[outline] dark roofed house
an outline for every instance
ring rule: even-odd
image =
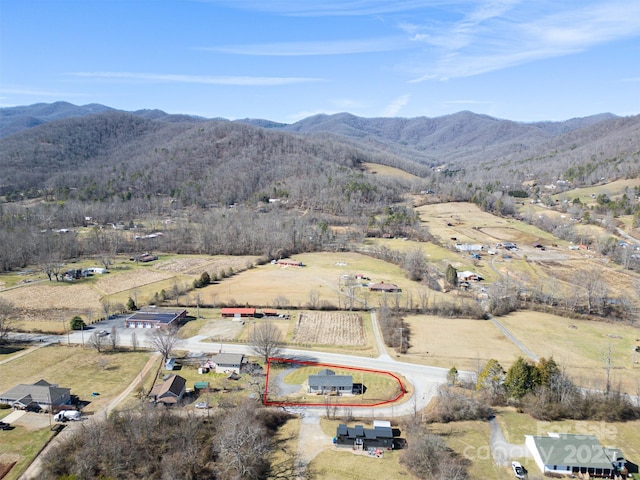
[[[187,310],[162,310],[148,309],[150,310],[136,312],[125,321],[125,327],[130,328],[177,328],[180,321],[185,318],[187,314]]]
[[[40,380],[30,385],[24,384],[20,384],[5,392],[0,395],[0,403],[10,404],[15,408],[22,409],[36,407],[45,410],[54,409],[63,405],[67,405],[71,403],[70,388],[59,387],[44,380]]]
[[[393,429],[389,426],[374,426],[374,428],[365,428],[361,425],[357,425],[353,427],[349,427],[344,424],[340,424],[337,428],[336,436],[334,442],[336,446],[344,446],[356,449],[382,448],[387,449],[394,449],[394,444]]]
[[[334,371],[327,369],[323,369],[315,375],[309,375],[308,382],[308,392],[322,394],[332,393],[341,394],[346,393],[351,394],[353,391],[353,381],[351,375],[336,375]]]
[[[161,403],[167,406],[178,404],[183,397],[186,391],[186,380],[182,377],[178,375],[171,375],[161,384],[154,386],[149,395],[157,403]]]
[[[381,283],[370,284],[369,286],[369,290],[373,292],[374,291],[389,292],[400,292],[402,291],[397,285],[389,283],[379,282]]]

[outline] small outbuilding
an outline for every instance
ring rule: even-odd
[[[380,282],[380,283],[369,284],[369,290],[373,292],[386,292],[390,293],[399,292],[403,291],[396,285],[391,283]]]
[[[249,307],[241,307],[237,308],[233,307],[225,307],[221,309],[221,316],[224,318],[232,318],[255,317],[256,315],[256,309]]]

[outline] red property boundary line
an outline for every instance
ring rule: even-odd
[[[391,377],[397,381],[401,392],[394,398],[389,400],[371,404],[372,403],[344,403],[334,404],[338,407],[376,407],[393,403],[397,401],[407,393],[402,381],[397,376],[392,373],[384,371],[357,367],[353,367],[310,361],[305,361],[274,357],[276,358],[268,358],[265,390],[263,398],[263,404],[270,406],[316,407],[326,407],[325,403],[306,403],[291,402],[269,401],[268,397],[269,383],[271,363],[287,363],[311,366],[330,367],[345,370],[349,370],[379,374]]]

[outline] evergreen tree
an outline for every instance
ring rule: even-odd
[[[446,273],[446,279],[448,283],[454,287],[456,287],[458,284],[457,270],[450,264],[447,266]]]
[[[86,325],[83,320],[80,316],[75,316],[71,319],[70,324],[70,326],[72,330],[80,330],[86,327]]]
[[[133,298],[129,297],[127,302],[127,306],[126,307],[128,311],[134,311],[138,310],[138,308]]]
[[[476,387],[477,390],[487,390],[493,399],[504,392],[505,371],[496,359],[490,359],[478,376]]]
[[[560,368],[553,358],[553,357],[547,359],[543,357],[538,362],[536,366],[538,372],[538,376],[540,385],[545,386],[549,386],[553,385],[559,376],[561,376],[561,372]]]
[[[504,385],[505,385],[506,392],[511,398],[520,399],[533,390],[539,383],[539,377],[537,368],[522,357],[519,357],[509,369],[506,374]]]

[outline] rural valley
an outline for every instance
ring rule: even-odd
[[[349,114],[317,115],[289,125],[263,120],[212,120],[151,110],[126,112],[99,105],[79,106],[62,102],[0,109],[0,422],[0,478],[365,479],[375,470],[380,478],[445,479],[536,479],[559,472],[584,478],[622,476],[640,479],[640,118],[605,114],[562,122],[519,123],[466,112],[435,118],[361,118]],[[67,420],[58,413],[80,410],[82,421]],[[544,455],[549,446],[581,455]],[[51,392],[64,398],[55,405]]]

